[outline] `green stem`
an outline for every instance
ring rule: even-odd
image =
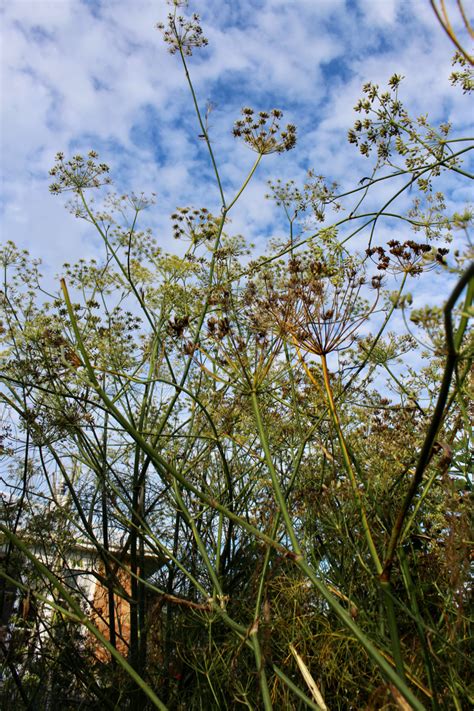
[[[334,596],[319,579],[313,569],[302,558],[294,561],[298,568],[302,570],[328,604],[331,609],[341,621],[354,635],[366,651],[368,655],[380,670],[385,677],[394,685],[411,705],[415,711],[425,711],[425,707],[413,693],[405,681],[380,653],[369,639],[355,622],[350,615],[339,603]]]
[[[250,181],[258,166],[262,158],[263,154],[258,154],[257,158],[254,163],[247,177],[239,190],[231,202],[226,208],[225,212],[228,213],[232,207],[237,201],[240,197],[243,192]]]
[[[294,530],[292,522],[285,499],[280,484],[278,476],[273,463],[266,431],[261,415],[257,394],[255,390],[251,394],[252,405],[261,444],[272,482],[273,491],[286,527],[294,552],[297,556],[301,556],[302,552]]]
[[[194,520],[181,495],[179,488],[175,481],[174,490],[180,512],[190,527],[195,541],[205,566],[207,569],[213,585],[219,596],[223,597],[223,592],[217,575],[207,553],[206,549]]]
[[[380,578],[383,568],[373,540],[366,512],[358,486],[355,474],[334,401],[325,354],[321,354],[324,384],[327,396],[329,407],[340,445],[344,463],[350,480],[358,508],[367,543],[378,575],[381,592],[386,612],[392,650],[399,676],[404,680],[404,670],[395,611],[390,584]]]
[[[380,574],[383,568],[374,543],[370,529],[366,512],[358,486],[357,481],[342,430],[332,391],[327,364],[326,355],[322,354],[320,355],[322,366],[324,384],[331,416],[337,433],[345,468],[349,478],[360,515],[362,525],[370,553],[374,563],[377,573]]]
[[[392,316],[394,311],[398,306],[409,273],[405,271],[398,291],[392,302],[392,305],[385,317],[384,321],[378,332],[372,342],[369,350],[365,351],[365,356],[363,361],[357,368],[356,372],[352,375],[349,381],[343,389],[342,394],[343,394],[348,390],[367,363],[383,333]]]
[[[193,103],[200,127],[202,135],[204,136],[211,161],[214,171],[223,207],[225,210],[226,203],[219,172],[210,141],[208,135],[207,129],[201,115],[195,91],[188,69],[185,57],[180,44],[178,42],[179,51],[185,74],[192,97]]]
[[[284,672],[275,665],[273,665],[273,669],[277,677],[281,679],[298,697],[301,700],[305,703],[307,707],[316,711],[322,711],[321,707],[308,697],[294,683]]]
[[[438,711],[439,708],[437,699],[435,679],[431,662],[425,634],[423,627],[423,622],[420,611],[417,598],[417,591],[412,579],[410,572],[407,557],[401,547],[399,554],[400,566],[405,586],[413,615],[414,615],[423,658],[428,680],[429,687],[433,695],[432,700],[432,705],[433,711]]]
[[[273,707],[270,696],[266,674],[264,666],[264,662],[258,637],[258,624],[254,623],[253,628],[250,634],[250,638],[252,643],[259,680],[262,697],[265,711],[272,711]]]

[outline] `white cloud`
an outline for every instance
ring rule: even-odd
[[[375,26],[393,25],[397,16],[397,10],[400,6],[399,0],[358,0],[358,3],[363,14],[366,23]]]

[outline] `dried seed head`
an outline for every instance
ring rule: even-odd
[[[86,159],[81,155],[76,155],[68,161],[65,161],[63,152],[59,152],[56,154],[54,167],[48,172],[56,180],[50,186],[50,192],[54,194],[59,194],[63,192],[70,191],[77,193],[88,188],[100,187],[102,185],[111,183],[111,179],[108,175],[109,171],[108,165],[104,163],[97,163],[98,154],[94,151],[90,151]]]
[[[180,51],[186,56],[191,56],[194,48],[204,47],[208,44],[208,40],[204,37],[202,29],[200,25],[200,18],[198,14],[194,13],[190,19],[184,17],[176,14],[176,9],[188,4],[180,0],[173,0],[172,4],[176,7],[174,13],[168,13],[167,24],[157,22],[156,27],[163,34],[163,38],[168,47],[170,53],[174,54]]]
[[[381,281],[379,276],[371,283],[377,294],[371,306],[360,298],[360,291],[365,282],[364,268],[362,263],[349,257],[326,258],[318,255],[318,258],[295,258],[288,264],[289,276],[281,288],[274,289],[269,282],[266,303],[259,308],[267,310],[282,337],[287,338],[309,352],[319,355],[348,348],[355,339],[358,327],[367,320],[377,304]]]
[[[241,111],[243,118],[236,121],[233,128],[233,135],[238,138],[243,138],[244,142],[253,150],[262,155],[273,153],[279,153],[290,150],[296,145],[296,127],[292,124],[288,124],[285,130],[280,130],[280,120],[283,114],[279,109],[273,109],[270,113],[262,111],[258,113],[258,117],[255,121],[255,113],[253,109],[249,107],[244,107]]]
[[[374,261],[380,271],[387,271],[394,274],[399,273],[405,273],[415,277],[425,271],[433,269],[437,263],[445,264],[444,256],[450,251],[446,248],[436,248],[424,243],[419,243],[413,240],[407,240],[402,243],[398,240],[392,239],[387,242],[388,250],[380,246],[368,248],[366,251],[367,256],[371,258],[375,257]]]

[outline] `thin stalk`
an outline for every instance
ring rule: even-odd
[[[94,368],[86,351],[74,312],[65,281],[61,280],[62,288],[68,313],[83,361],[92,386],[103,401],[105,408],[135,441],[149,457],[165,481],[171,477],[179,482],[188,491],[192,493],[202,501],[216,510],[221,512],[246,530],[286,555],[294,557],[291,552],[229,509],[221,504],[215,499],[207,495],[193,484],[155,450],[154,446],[148,442],[124,416],[109,397],[100,385],[95,374]]]
[[[326,354],[320,354],[323,373],[323,379],[329,407],[340,445],[343,459],[352,487],[358,508],[367,543],[379,578],[380,587],[384,603],[392,646],[392,650],[398,674],[404,680],[404,666],[402,657],[395,610],[389,584],[381,579],[383,568],[373,540],[366,512],[359,489],[349,453],[342,430],[337,410],[334,401],[327,365]]]
[[[403,529],[403,531],[400,537],[400,542],[403,542],[406,538],[416,518],[421,507],[433,484],[439,475],[439,472],[435,469],[428,479],[424,487],[413,508],[413,510],[406,523]]]
[[[272,711],[273,707],[268,686],[268,683],[264,666],[264,662],[258,637],[258,624],[254,624],[249,636],[252,643],[260,686],[265,711]]]
[[[174,490],[180,512],[184,519],[186,520],[192,531],[193,537],[200,554],[211,579],[214,587],[217,591],[219,596],[222,596],[223,594],[219,579],[207,553],[205,545],[202,539],[193,517],[186,505],[176,483],[175,482]]]
[[[22,683],[20,676],[17,671],[15,666],[11,660],[10,656],[9,651],[4,642],[0,637],[0,648],[5,659],[5,663],[8,667],[13,680],[17,688],[23,702],[25,709],[30,709],[31,705]],[[6,578],[5,581],[6,586]]]
[[[207,128],[202,118],[193,84],[188,69],[185,57],[180,43],[178,43],[179,51],[185,74],[191,94],[195,110],[201,130],[201,133],[204,137],[214,171],[220,195],[223,208],[226,209],[226,203],[219,172],[212,148],[209,138]]]
[[[328,402],[330,413],[337,433],[345,468],[350,480],[360,515],[363,529],[371,556],[378,574],[382,572],[382,565],[375,546],[370,529],[366,512],[358,486],[355,474],[342,430],[332,391],[327,364],[326,354],[320,354],[323,373],[323,380]]]
[[[298,697],[301,700],[305,703],[307,707],[316,711],[323,711],[321,707],[314,702],[314,701],[304,694],[294,682],[280,669],[275,665],[273,665],[273,669],[277,677],[291,689]]]
[[[466,29],[470,35],[471,38],[474,39],[474,30],[471,26],[463,6],[462,0],[456,0],[458,7],[464,23]]]
[[[422,416],[425,416],[425,411],[416,398],[413,393],[410,392],[393,372],[386,362],[381,363],[383,367],[387,372],[391,378],[410,401],[412,401]]]
[[[263,154],[259,153],[247,177],[230,204],[226,207],[225,212],[227,214],[240,197],[243,192],[250,181],[258,166],[262,158]]]
[[[166,609],[166,616],[164,630],[164,652],[163,669],[168,670],[171,657],[172,647],[172,614],[173,606],[168,602]],[[174,560],[178,552],[179,532],[181,513],[177,510],[175,518],[173,537],[173,548],[172,553]],[[166,584],[166,592],[168,596],[172,595],[176,570],[172,559],[169,566],[167,583]],[[169,695],[170,675],[165,673],[164,680],[164,688],[163,695],[167,702]]]
[[[216,573],[219,577],[220,574],[221,560],[222,532],[223,532],[223,517],[222,513],[219,513],[218,524],[218,528],[216,546],[216,550],[215,565]],[[217,592],[218,591],[214,590],[214,597]]]
[[[392,652],[397,672],[401,679],[405,679],[405,667],[402,655],[396,615],[392,590],[390,582],[384,581],[379,578],[379,583],[382,595],[390,637]]]
[[[392,301],[392,305],[385,317],[384,321],[372,342],[369,350],[365,352],[365,356],[363,361],[357,368],[356,372],[353,373],[349,381],[343,389],[342,394],[344,394],[350,387],[369,360],[374,350],[393,314],[399,303],[408,276],[408,272],[404,271],[402,281],[396,296]]]
[[[444,10],[445,19],[441,15],[437,6],[434,0],[430,0],[431,6],[440,24],[450,39],[459,51],[468,62],[472,65],[474,65],[474,61],[472,56],[463,48],[453,30],[452,29],[448,19]],[[444,6],[442,2],[442,8],[444,9]]]
[[[107,503],[106,475],[107,471],[106,459],[107,445],[107,434],[108,414],[105,412],[104,424],[103,443],[103,456],[101,476],[101,496],[102,518],[102,534],[103,538],[104,554],[108,556],[109,548],[108,514]],[[115,610],[115,604],[113,582],[111,575],[112,571],[109,562],[105,569],[107,577],[108,615],[109,637],[111,645],[116,648]],[[113,668],[116,663],[114,657],[111,658]]]
[[[273,491],[286,527],[294,552],[298,558],[301,556],[302,552],[294,530],[292,521],[288,509],[286,501],[281,488],[277,472],[276,472],[271,454],[266,430],[261,415],[257,394],[254,389],[251,394],[251,400],[260,440],[263,451],[272,482]]]
[[[50,608],[54,611],[51,618],[51,625],[49,629],[45,627],[45,631],[49,636],[52,641],[51,632],[51,628],[56,620],[58,615],[70,620],[71,622],[82,623],[75,614],[63,607],[53,599],[41,594],[37,590],[33,590],[19,580],[16,580],[0,570],[0,575],[4,576],[7,581],[20,590],[26,593],[31,593],[37,600]],[[111,709],[115,707],[105,695],[95,682],[88,677],[86,681],[81,670],[77,668],[76,672],[78,677],[86,682],[85,686],[91,688],[98,699],[100,699],[103,708]],[[40,678],[40,682],[37,686],[29,703],[26,707],[26,711],[34,711],[37,707],[35,703],[37,695],[44,680]],[[53,666],[58,664],[57,660]]]
[[[437,699],[435,680],[433,669],[431,662],[424,629],[423,628],[423,622],[417,599],[417,591],[410,573],[408,562],[404,551],[401,548],[399,556],[401,571],[415,621],[425,667],[428,680],[429,687],[432,694],[432,705],[433,711],[438,711],[439,707]]]

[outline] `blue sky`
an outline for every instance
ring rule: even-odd
[[[148,217],[163,248],[174,250],[168,215],[179,205],[217,207],[218,198],[178,57],[170,55],[154,25],[170,11],[164,0],[10,0],[1,4],[3,35],[2,64],[2,193],[1,236],[43,258],[45,275],[58,273],[63,262],[96,255],[99,244],[87,225],[74,219],[63,209],[63,199],[48,195],[49,171],[58,149],[68,153],[95,149],[109,166],[119,191],[156,192],[158,202]],[[199,12],[209,47],[196,51],[189,63],[201,107],[209,100],[216,104],[210,120],[210,133],[229,196],[242,181],[255,157],[232,137],[231,128],[243,105],[267,110],[278,106],[298,128],[299,140],[291,154],[266,156],[251,186],[233,212],[231,228],[262,247],[266,238],[282,229],[273,205],[264,199],[269,177],[302,181],[308,167],[349,189],[370,171],[370,166],[345,139],[356,116],[352,110],[364,82],[371,80],[383,85],[394,72],[405,75],[400,97],[413,114],[428,113],[433,122],[453,120],[456,135],[465,135],[472,127],[469,98],[450,85],[452,46],[438,24],[426,0],[190,0],[189,12]],[[451,208],[460,208],[470,197],[465,181],[452,179],[448,191]],[[381,227],[379,243],[391,232],[388,224]],[[407,208],[407,196],[398,208]]]

